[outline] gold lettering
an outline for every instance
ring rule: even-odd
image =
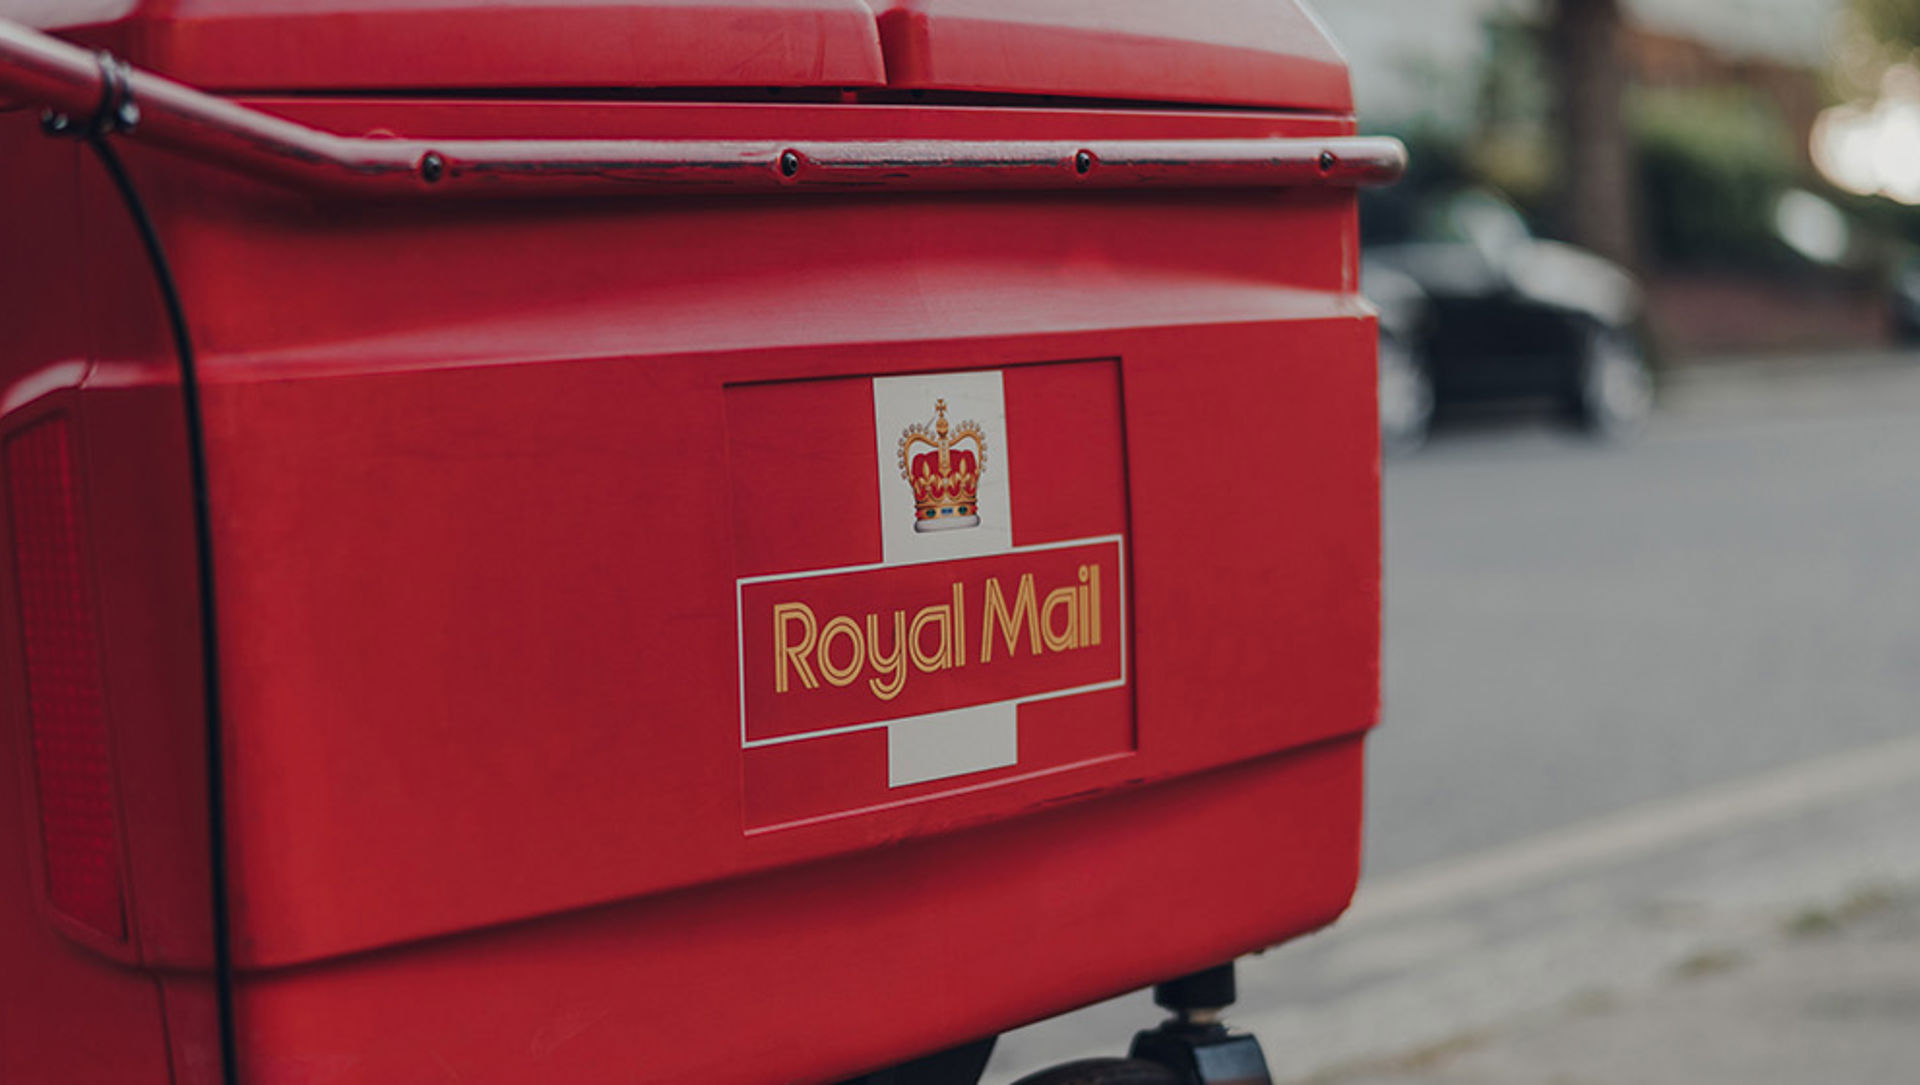
[[[891,700],[900,693],[907,678],[909,653],[905,611],[895,610],[894,615],[894,649],[891,655],[883,655],[880,648],[878,616],[870,614],[866,617],[867,653],[874,667],[886,679],[878,678],[869,679],[869,686],[873,693],[882,700]]]
[[[952,584],[953,612],[953,635],[951,659],[950,665],[957,668],[966,665],[965,646],[966,642],[964,598],[963,585],[957,581]]]
[[[1085,647],[1091,644],[1090,590],[1088,586],[1089,570],[1087,566],[1083,565],[1078,568],[1078,578],[1080,585],[1076,591],[1076,604],[1078,612],[1079,634],[1078,647]]]
[[[1070,586],[1056,589],[1048,594],[1041,608],[1040,628],[1048,650],[1058,652],[1079,647],[1078,612],[1078,590]],[[1065,612],[1066,622],[1064,628],[1056,629],[1055,612]]]
[[[1037,655],[1041,652],[1041,634],[1033,575],[1024,573],[1019,582],[1014,607],[1009,614],[998,578],[988,578],[984,596],[983,641],[981,660],[983,664],[991,661],[995,620],[997,614],[1001,631],[1009,656],[1017,654],[1016,639],[1023,617],[1027,627],[1031,653]]]
[[[907,639],[914,665],[923,673],[929,673],[949,667],[955,643],[951,609],[944,606],[930,606],[921,609],[914,617]],[[938,649],[933,652],[926,652],[921,631],[936,624],[939,630]]]
[[[821,632],[818,648],[817,661],[821,672],[828,682],[839,687],[850,685],[864,668],[866,651],[861,629],[852,618],[842,615],[830,620]],[[844,636],[853,645],[853,656],[845,667],[837,667],[832,660],[832,647],[837,636]]]
[[[797,688],[821,689],[821,679],[835,687],[848,687],[865,675],[870,692],[881,701],[891,701],[903,692],[911,667],[927,674],[967,665],[966,583],[951,583],[951,604],[924,606],[910,616],[905,609],[891,611],[891,640],[882,639],[883,613],[868,613],[861,619],[841,614],[823,623],[809,604],[790,601],[773,606],[775,693]],[[1034,573],[1021,573],[1010,601],[1000,577],[987,577],[983,586],[980,662],[991,663],[997,640],[1008,658],[1018,658],[1023,638],[1031,655],[1100,645],[1102,638],[1101,567],[1091,563],[1078,567],[1076,580],[1039,596]]]
[[[1091,565],[1089,589],[1091,619],[1089,623],[1091,645],[1098,646],[1101,642],[1101,628],[1100,567],[1098,563]]]
[[[776,605],[773,610],[773,619],[775,626],[775,693],[784,693],[789,689],[787,667],[790,661],[806,689],[818,689],[818,682],[808,664],[805,656],[813,650],[817,631],[816,618],[810,607],[803,603],[791,602]],[[796,620],[801,623],[805,638],[799,645],[788,645],[787,630],[789,623]]]

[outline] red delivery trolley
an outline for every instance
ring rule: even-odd
[[[0,0],[0,657],[0,1083],[212,1084],[593,1082],[971,1081],[997,1032],[1150,983],[1184,1016],[1134,1049],[1196,1082],[1264,1078],[1243,1044],[1206,1025],[1232,958],[1331,922],[1358,878],[1362,743],[1377,703],[1379,532],[1373,317],[1358,295],[1355,188],[1399,171],[1399,145],[1356,135],[1344,63],[1295,0],[390,0]]]

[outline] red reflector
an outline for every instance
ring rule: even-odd
[[[50,902],[60,913],[119,940],[126,931],[114,794],[99,650],[85,572],[69,420],[58,415],[24,429],[6,441],[7,492],[12,529],[31,733]]]

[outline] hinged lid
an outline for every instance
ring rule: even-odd
[[[883,84],[884,70],[872,13],[863,0],[526,0],[506,4],[471,0],[0,0],[0,15],[120,52],[133,63],[195,86],[216,91],[727,87],[857,87]]]
[[[1351,98],[1344,62],[1322,29],[1297,0],[519,0],[505,4],[483,0],[0,0],[0,15],[123,54],[130,62],[216,92],[605,90],[677,88],[879,88],[995,95],[1046,96],[1125,103],[1182,103],[1350,112]]]
[[[991,93],[1042,94],[1114,100],[1261,106],[1350,113],[1352,101],[1345,63],[1319,22],[1296,0],[871,0],[878,14],[891,87]]]

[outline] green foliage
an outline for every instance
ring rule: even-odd
[[[1482,21],[1484,49],[1470,142],[1462,150],[1474,178],[1499,190],[1528,208],[1538,208],[1550,198],[1554,181],[1551,131],[1553,84],[1542,53],[1541,28],[1532,16],[1514,12],[1496,12]]]
[[[1863,30],[1881,42],[1903,45],[1910,48],[1920,44],[1920,0],[1850,0],[1849,8]]]
[[[1651,255],[1661,263],[1689,265],[1749,264],[1782,260],[1786,254],[1774,235],[1771,216],[1779,195],[1794,182],[1800,170],[1791,129],[1768,98],[1744,87],[1731,86],[1706,89],[1637,89],[1631,98],[1630,115],[1640,156],[1641,198]]]
[[[1846,16],[1841,34],[1830,59],[1827,81],[1832,98],[1842,101],[1876,97],[1883,75],[1896,65],[1909,64],[1920,58],[1920,0],[1846,0]]]
[[[1920,207],[1908,206],[1883,197],[1854,195],[1833,190],[1826,195],[1855,223],[1857,236],[1865,238],[1868,251],[1862,254],[1865,259],[1885,263],[1899,260],[1920,246]]]

